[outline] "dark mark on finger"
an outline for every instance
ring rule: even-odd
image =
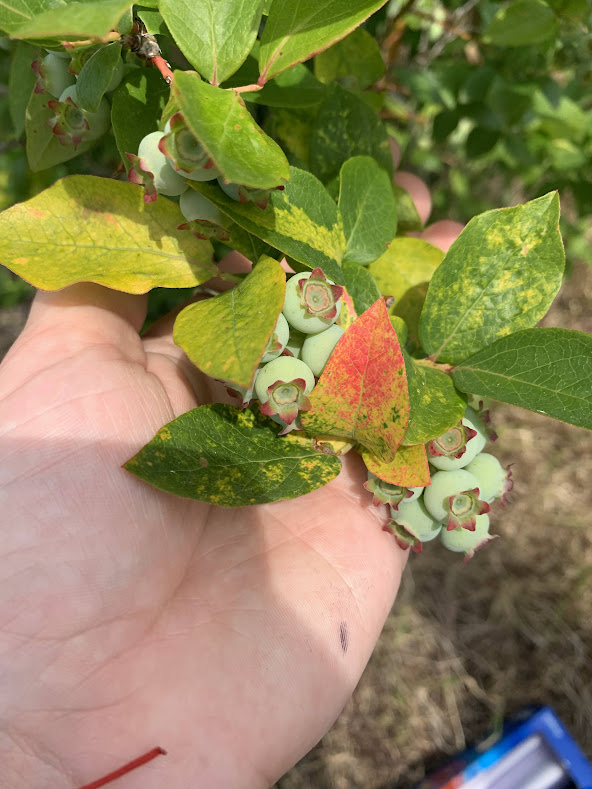
[[[340,640],[341,647],[344,654],[347,652],[349,643],[349,634],[347,624],[346,622],[342,621],[339,626]]]

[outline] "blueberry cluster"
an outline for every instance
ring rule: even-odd
[[[495,537],[489,533],[489,513],[494,500],[500,500],[503,506],[507,495],[512,488],[511,470],[503,468],[495,456],[482,451],[489,438],[493,437],[480,415],[472,407],[468,407],[459,424],[428,444],[427,450],[432,472],[431,483],[427,488],[408,488],[387,484],[370,473],[365,487],[374,494],[374,504],[389,503],[391,516],[389,527],[401,547],[421,552],[422,544],[439,536],[445,547],[452,551],[464,553],[468,558]]]
[[[75,61],[66,52],[49,52],[46,56],[35,61],[32,66],[37,78],[35,93],[45,93],[52,97],[48,102],[48,107],[53,111],[53,117],[47,121],[61,144],[77,146],[82,142],[91,142],[102,136],[110,127],[110,105],[106,98],[102,98],[98,108],[95,112],[88,112],[80,106],[76,90],[77,71],[83,66],[79,58]],[[123,78],[124,72],[123,60],[119,60],[106,93],[115,90]]]
[[[284,427],[282,433],[286,433],[298,427],[298,413],[310,409],[309,396],[344,331],[337,323],[340,313],[343,288],[328,280],[320,268],[311,272],[295,274],[288,279],[284,304],[254,380],[253,388],[239,392],[246,407],[254,395],[260,401],[262,412]]]

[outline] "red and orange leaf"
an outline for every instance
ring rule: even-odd
[[[385,462],[392,461],[405,433],[409,417],[409,400],[403,356],[383,299],[379,299],[354,322],[339,341],[317,385],[309,396],[311,410],[301,415],[303,427],[309,433],[315,435],[321,434],[354,439]]]
[[[430,475],[426,450],[423,444],[407,446],[400,446],[396,453],[394,461],[387,463],[383,462],[370,452],[365,451],[361,454],[368,470],[380,479],[390,484],[406,487],[417,487],[430,485]]]

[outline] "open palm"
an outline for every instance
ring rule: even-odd
[[[0,616],[1,686],[0,760],[6,789],[47,787],[69,789],[88,783],[153,747],[162,746],[168,754],[126,775],[117,785],[153,789],[268,787],[318,740],[336,718],[360,676],[394,598],[405,557],[381,526],[387,512],[374,509],[362,487],[363,467],[348,455],[341,476],[325,487],[298,500],[235,510],[179,499],[149,487],[120,467],[168,421],[211,397],[205,380],[186,368],[182,354],[171,341],[169,321],[141,340],[139,333],[147,300],[81,284],[59,293],[37,295],[27,327],[0,367],[0,510],[2,523]]]

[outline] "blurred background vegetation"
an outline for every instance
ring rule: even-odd
[[[373,88],[384,119],[402,151],[401,168],[419,174],[431,188],[434,208],[431,220],[447,218],[465,222],[479,212],[532,199],[552,189],[559,189],[562,202],[562,228],[568,256],[568,272],[575,261],[592,262],[592,249],[589,217],[592,213],[592,4],[587,0],[514,0],[508,3],[491,0],[392,0],[366,23],[366,28],[380,43],[387,73]],[[106,135],[91,151],[63,164],[35,174],[28,171],[23,134],[17,136],[8,100],[15,45],[0,39],[0,209],[29,198],[68,173],[90,173],[110,177],[120,162],[112,135]],[[0,267],[0,308],[17,304],[29,297],[30,287]],[[154,293],[151,299],[152,318],[179,300],[179,293]],[[20,77],[29,64],[13,65],[12,80]],[[161,36],[160,41],[173,63],[178,56]]]

